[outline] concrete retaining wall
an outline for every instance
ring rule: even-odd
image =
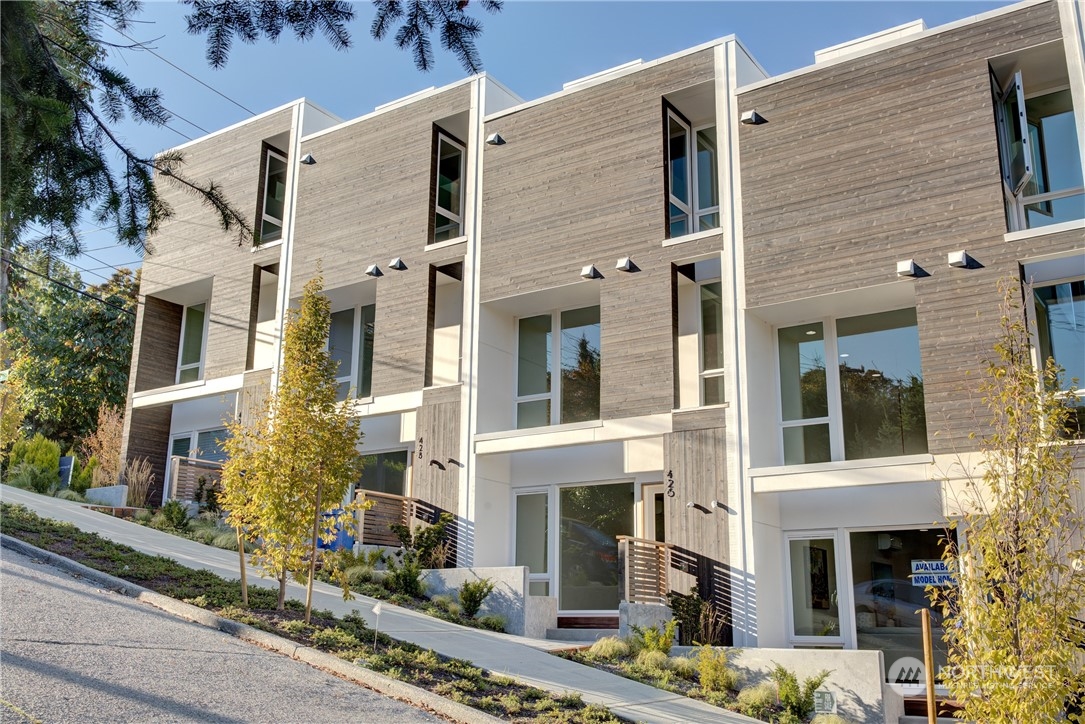
[[[619,636],[625,638],[632,635],[634,626],[642,628],[660,628],[673,619],[673,611],[667,606],[659,604],[631,603],[623,600],[619,605]]]
[[[115,485],[102,487],[90,488],[85,492],[85,497],[89,503],[100,505],[115,507],[125,507],[127,503],[128,485]]]
[[[459,590],[465,582],[489,578],[495,585],[493,591],[484,602],[479,615],[496,614],[505,618],[507,633],[535,638],[545,638],[546,628],[556,626],[557,608],[555,599],[548,597],[528,596],[528,568],[522,567],[502,567],[435,569],[423,571],[428,596],[447,595],[458,597]]]
[[[831,671],[829,678],[821,688],[832,692],[836,701],[837,713],[851,721],[873,723],[896,724],[903,713],[903,698],[884,686],[884,664],[881,651],[748,648],[730,650],[729,664],[743,675],[743,686],[755,684],[768,679],[775,665],[779,664],[795,673],[801,682],[823,670]],[[690,652],[694,647],[677,647],[672,648],[672,655]]]

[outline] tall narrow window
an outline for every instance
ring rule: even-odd
[[[332,313],[328,348],[333,362],[337,367],[338,400],[346,400],[353,392],[355,397],[364,398],[371,396],[373,337],[375,305],[362,305]]]
[[[549,550],[550,543],[549,526],[548,493],[543,492],[516,494],[516,504],[515,565],[529,567],[529,595],[550,595]]]
[[[711,405],[722,404],[725,400],[724,387],[723,315],[721,282],[716,281],[700,285],[701,337],[701,400],[703,405]]]
[[[718,164],[715,128],[711,126],[695,128],[673,110],[668,110],[666,130],[669,238],[720,227],[718,191]]]
[[[206,303],[185,307],[183,314],[177,377],[177,383],[193,382],[203,379],[204,351],[204,342],[206,330]]]
[[[437,133],[436,187],[433,242],[440,242],[456,238],[463,235],[463,197],[462,188],[465,166],[465,147],[443,134]]]
[[[600,319],[598,306],[520,318],[518,325],[516,424],[518,429],[599,419],[599,404],[601,364],[600,347]],[[561,370],[555,381],[552,371],[556,369]],[[552,333],[555,328],[560,331],[556,338]]]
[[[1016,71],[999,76],[992,70],[991,76],[1008,225],[1010,231],[1042,227],[1085,217],[1085,189],[1079,155],[1077,126],[1066,68],[1052,63],[1043,55],[1032,57],[1026,50],[1015,62]],[[1032,86],[1025,82],[1030,77]]]
[[[284,156],[267,148],[265,159],[264,193],[263,193],[260,228],[260,242],[276,241],[281,239],[285,204],[287,171],[287,162]]]

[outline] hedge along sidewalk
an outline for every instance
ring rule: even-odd
[[[699,721],[748,723],[756,720],[555,656],[546,652],[567,647],[564,643],[532,640],[460,626],[384,602],[378,628],[372,608],[378,601],[362,596],[344,602],[340,588],[317,582],[314,586],[314,608],[327,609],[340,618],[351,612],[363,617],[368,625],[394,638],[428,648],[445,657],[468,660],[476,666],[559,695],[573,691],[581,694],[585,702],[603,705],[618,716],[647,724]],[[5,486],[0,486],[0,496],[5,502],[22,504],[39,515],[66,522],[142,552],[169,557],[186,566],[209,570],[227,579],[239,579],[238,553],[222,550],[82,508],[77,504]],[[277,582],[250,574],[248,583],[273,588]],[[290,583],[294,598],[303,596],[304,587]]]
[[[498,724],[501,720],[483,712],[426,690],[351,663],[335,656],[236,621],[221,617],[205,609],[157,593],[7,535],[0,534],[0,546],[46,563],[70,574],[153,606],[175,616],[225,633],[308,664],[316,668],[330,672],[382,694],[416,706],[421,706],[465,724]]]

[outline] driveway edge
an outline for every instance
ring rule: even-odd
[[[450,700],[426,690],[362,667],[335,656],[236,621],[224,618],[204,609],[163,595],[30,544],[8,535],[0,534],[0,546],[46,562],[74,576],[100,584],[108,589],[145,602],[172,615],[228,634],[245,641],[256,644],[336,675],[390,697],[426,708],[465,724],[495,724],[503,721],[469,706]]]

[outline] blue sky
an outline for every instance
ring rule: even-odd
[[[650,60],[723,36],[734,34],[771,75],[811,65],[814,51],[921,18],[933,27],[1005,6],[1010,2],[717,2],[534,2],[511,0],[498,15],[483,14],[484,34],[478,45],[487,72],[527,100],[560,90],[563,83],[636,59]],[[251,117],[238,103],[256,114],[303,96],[348,120],[371,111],[374,107],[431,86],[441,87],[466,75],[455,58],[437,48],[437,69],[425,74],[415,69],[408,53],[399,50],[388,40],[378,43],[368,35],[372,12],[369,3],[356,3],[352,49],[336,52],[318,37],[304,44],[286,36],[277,43],[235,44],[225,69],[211,70],[204,58],[204,40],[184,32],[185,7],[176,2],[148,2],[127,34],[151,46],[157,54],[219,91],[227,100],[151,54],[132,50],[114,53],[114,64],[138,85],[160,88],[166,107],[177,116],[167,129],[124,123],[119,134],[140,153],[149,155]],[[72,260],[88,283],[98,283],[112,271],[109,265],[139,266],[138,253],[111,245],[110,230],[89,227],[83,245],[90,255]],[[122,44],[131,42],[107,29],[105,39]]]

